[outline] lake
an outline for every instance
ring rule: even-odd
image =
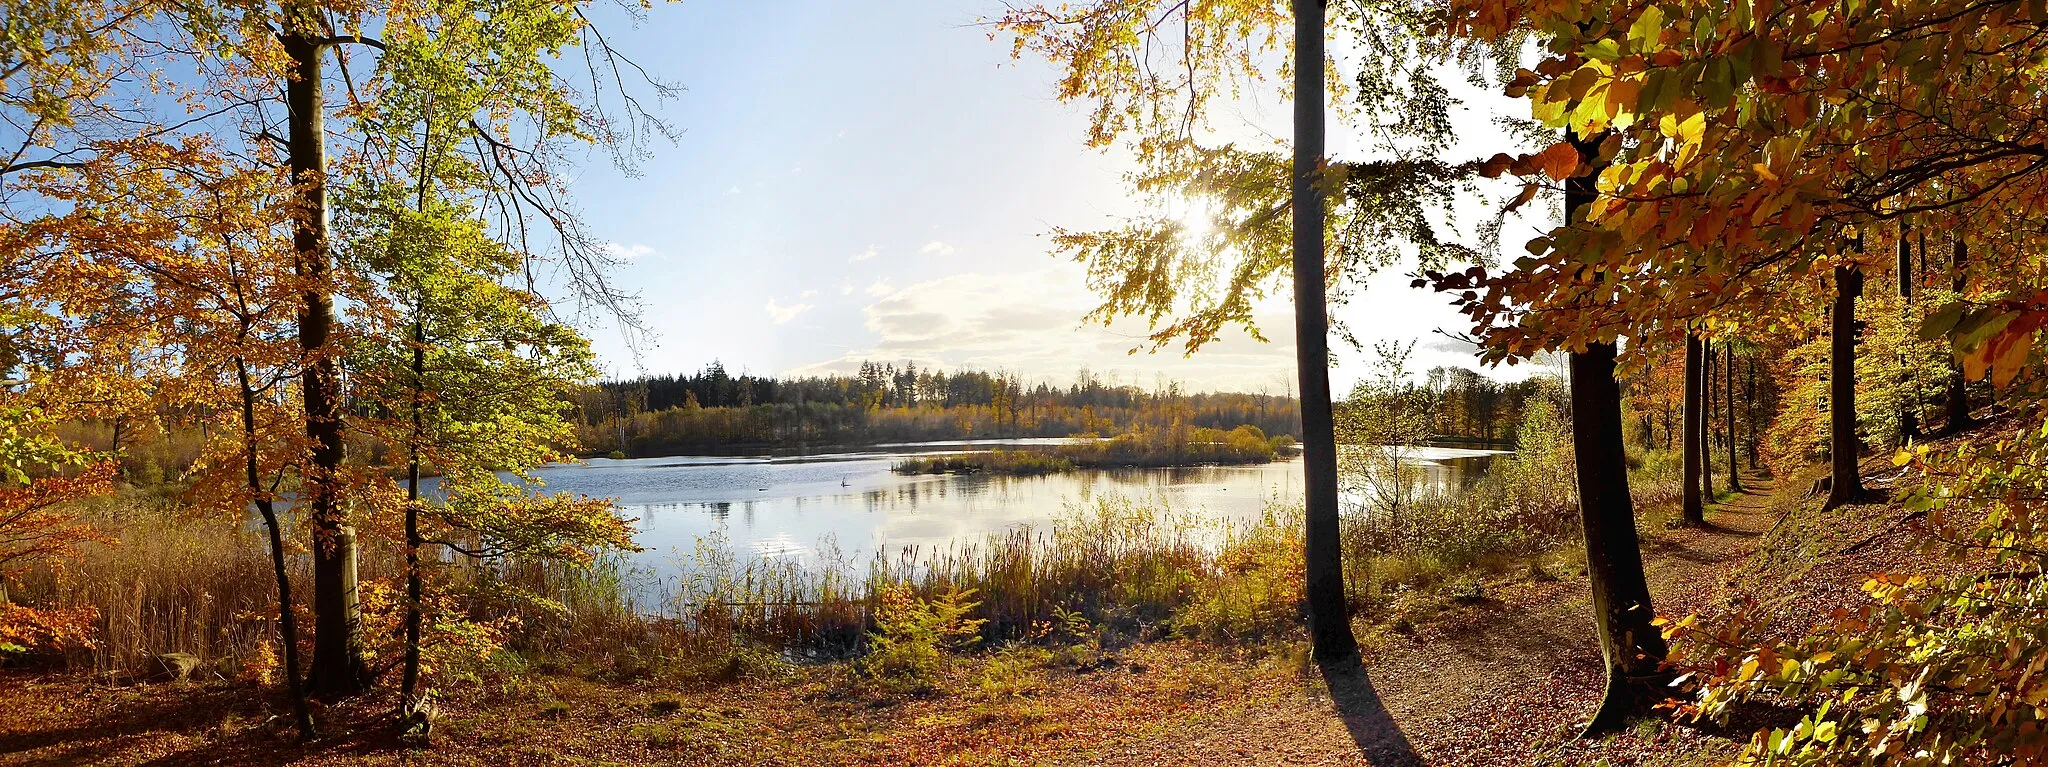
[[[1060,443],[1053,439],[912,443],[876,446],[843,452],[772,457],[686,456],[616,460],[593,459],[584,464],[551,466],[534,472],[550,489],[616,499],[622,513],[639,519],[640,566],[671,574],[700,537],[721,533],[742,556],[808,558],[827,540],[849,555],[908,546],[930,547],[979,542],[987,535],[1018,526],[1048,523],[1068,508],[1111,496],[1153,503],[1206,517],[1235,522],[1256,520],[1270,502],[1299,503],[1301,496],[1301,466],[1298,457],[1262,465],[1080,471],[1033,477],[978,475],[898,475],[889,470],[894,462],[907,456]],[[1488,451],[1420,448],[1431,483],[1444,487],[1462,486],[1482,470]]]

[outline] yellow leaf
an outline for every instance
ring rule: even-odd
[[[1697,144],[1702,142],[1705,125],[1704,112],[1699,112],[1678,123],[1677,132],[1677,137],[1688,144]]]

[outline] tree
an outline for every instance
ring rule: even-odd
[[[1737,459],[1738,448],[1736,404],[1734,381],[1735,359],[1735,345],[1732,340],[1723,343],[1724,358],[1723,373],[1724,396],[1727,420],[1727,454],[1729,478],[1729,490],[1740,494],[1743,490],[1740,480]]]
[[[1831,484],[1826,504],[1830,507],[1864,502],[1868,494],[1861,481],[1859,465],[1862,444],[1857,429],[1855,362],[1858,328],[1855,312],[1855,303],[1862,290],[1862,271],[1853,264],[1834,268],[1834,300],[1830,313],[1830,359],[1828,376],[1829,446]]]
[[[1685,389],[1683,411],[1683,464],[1682,517],[1689,524],[1704,524],[1704,497],[1702,491],[1702,453],[1703,409],[1700,397],[1704,390],[1702,384],[1703,342],[1696,334],[1688,333],[1686,337],[1684,367]]]
[[[355,304],[365,276],[337,268],[327,227],[329,178],[348,174],[328,165],[329,111],[345,117],[344,126],[376,117],[362,108],[391,86],[389,80],[351,76],[351,51],[381,52],[385,43],[362,33],[366,28],[392,39],[472,25],[489,27],[491,46],[471,49],[463,74],[494,82],[510,109],[474,111],[457,126],[482,177],[477,204],[491,211],[500,237],[521,241],[523,254],[559,265],[575,301],[608,310],[635,329],[630,294],[615,289],[604,276],[612,256],[565,211],[561,147],[582,143],[605,145],[625,165],[647,135],[673,135],[627,91],[623,73],[643,73],[583,17],[581,0],[508,5],[451,0],[393,9],[342,3],[173,4],[145,1],[25,6],[24,28],[35,32],[36,46],[5,46],[9,123],[29,127],[0,177],[0,194],[27,217],[68,215],[57,202],[64,171],[117,167],[148,175],[156,168],[137,164],[143,142],[193,149],[208,143],[220,156],[284,176],[291,204],[263,208],[288,225],[299,308],[290,337],[298,346],[298,385],[286,389],[300,400],[303,459],[290,464],[317,538],[313,551],[316,637],[310,687],[325,695],[347,695],[366,686],[351,514],[365,511],[362,480],[344,458],[349,396],[337,366],[351,329],[337,321],[336,302]],[[551,67],[557,54],[571,45],[583,47],[593,86],[579,92]],[[346,166],[377,162],[389,149],[365,133],[337,159]],[[149,98],[137,104],[118,88],[141,65],[166,76],[152,80]],[[331,72],[340,72],[345,106],[329,107]],[[40,280],[31,267],[9,279]],[[674,89],[650,79],[658,97]],[[46,251],[21,264],[54,257]]]
[[[15,604],[7,583],[31,566],[59,566],[78,555],[80,545],[90,542],[112,544],[112,538],[63,509],[65,503],[109,491],[116,465],[62,445],[51,435],[51,423],[42,408],[24,402],[35,397],[10,390],[0,404],[0,645],[17,651],[33,648],[65,649],[91,645],[89,633],[98,613],[90,608],[68,609]]]
[[[243,163],[203,141],[139,141],[101,147],[95,163],[30,172],[37,192],[62,210],[10,230],[0,249],[11,263],[35,263],[36,269],[7,284],[28,304],[47,307],[54,319],[42,325],[40,340],[64,365],[49,364],[30,377],[58,390],[142,386],[147,375],[155,408],[172,409],[201,404],[217,406],[202,411],[219,427],[207,429],[190,500],[195,506],[245,520],[253,509],[265,523],[278,595],[279,638],[301,738],[314,734],[301,685],[293,591],[285,566],[289,536],[275,506],[297,475],[305,447],[301,421],[292,416],[285,394],[304,362],[293,334],[304,287],[280,231],[288,220],[289,187],[272,171]],[[139,372],[126,351],[144,343],[175,351],[177,367]],[[64,317],[102,317],[105,322],[63,322]]]
[[[1626,718],[1662,697],[1660,667],[1667,651],[1661,632],[1651,625],[1655,615],[1643,567],[1628,483],[1626,454],[1621,425],[1621,396],[1615,376],[1616,347],[1611,342],[1591,343],[1570,352],[1573,439],[1587,564],[1597,628],[1606,670],[1606,685],[1602,700],[1582,732],[1582,737],[1612,732],[1624,726]],[[1590,173],[1567,178],[1565,216],[1568,223],[1581,214],[1596,194]],[[1596,158],[1598,142],[1568,134],[1568,143],[1580,152],[1582,163]]]
[[[1155,351],[1177,341],[1191,354],[1233,326],[1263,341],[1250,311],[1255,302],[1292,282],[1308,473],[1310,600],[1320,659],[1355,653],[1344,608],[1336,555],[1335,456],[1328,437],[1327,337],[1329,328],[1326,303],[1342,299],[1357,278],[1402,256],[1402,245],[1414,246],[1426,268],[1478,258],[1478,251],[1443,236],[1427,214],[1446,209],[1473,168],[1441,159],[1452,143],[1447,93],[1435,78],[1432,63],[1466,64],[1477,77],[1491,59],[1486,45],[1453,46],[1428,31],[1431,19],[1404,5],[1295,3],[1292,29],[1280,4],[1250,0],[1194,4],[1141,0],[1096,0],[1080,6],[1028,6],[1008,11],[994,25],[1012,38],[1015,52],[1034,51],[1063,66],[1057,95],[1090,106],[1089,145],[1102,147],[1127,137],[1142,167],[1131,176],[1134,189],[1157,200],[1197,200],[1208,207],[1204,237],[1190,237],[1188,222],[1178,215],[1147,215],[1105,231],[1054,230],[1054,246],[1087,266],[1089,284],[1103,299],[1088,319],[1104,322],[1139,316],[1150,324],[1149,345]],[[1297,133],[1292,160],[1276,152],[1204,145],[1198,138],[1208,101],[1224,80],[1262,81],[1266,52],[1291,42]],[[1329,164],[1322,156],[1323,87],[1333,74],[1319,43],[1326,25],[1352,30],[1384,54],[1363,60],[1354,107],[1391,151],[1392,160]],[[1159,48],[1181,65],[1155,70],[1147,62]]]
[[[1945,431],[1949,433],[1958,433],[1973,427],[1976,423],[1971,412],[1967,380],[1960,366],[1952,365],[1952,370],[1947,379],[1944,394],[1944,408],[1946,416]],[[1960,231],[1954,235],[1949,268],[1951,279],[1951,288],[1957,298],[1961,298],[1967,286],[1965,271],[1968,259],[1968,246]]]
[[[1297,360],[1302,406],[1306,517],[1306,589],[1315,657],[1326,662],[1357,655],[1357,646],[1351,630],[1343,577],[1337,490],[1337,458],[1328,369],[1328,326],[1324,288],[1324,206],[1317,170],[1323,166],[1324,121],[1323,74],[1324,0],[1292,0],[1295,17],[1294,142],[1292,197],[1293,225],[1293,273]]]

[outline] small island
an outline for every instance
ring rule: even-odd
[[[1036,476],[1085,469],[1182,467],[1188,466],[1264,464],[1293,450],[1297,440],[1284,434],[1268,438],[1260,428],[1247,424],[1227,431],[1213,428],[1141,428],[1108,439],[1078,434],[1074,441],[1044,450],[1006,449],[911,458],[894,463],[892,470],[900,474],[968,474],[985,473],[1015,476]]]

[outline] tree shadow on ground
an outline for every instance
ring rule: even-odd
[[[1423,764],[1410,742],[1394,720],[1372,683],[1359,658],[1355,655],[1343,660],[1318,663],[1332,699],[1342,718],[1352,740],[1367,763],[1376,767],[1409,767]]]

